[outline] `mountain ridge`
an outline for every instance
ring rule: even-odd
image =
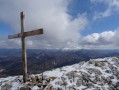
[[[29,75],[28,83],[22,83],[22,77],[20,76],[4,78],[0,79],[0,86],[1,90],[9,90],[9,88],[12,90],[27,90],[29,87],[29,90],[41,90],[39,89],[46,90],[83,90],[118,90],[119,88],[119,58],[117,57],[107,57],[105,58],[91,59],[91,60],[84,62],[86,61],[83,61],[79,63],[73,65],[67,66],[66,66],[49,71],[47,71],[42,74],[38,74],[34,75],[35,74]],[[39,79],[43,77],[43,79]],[[6,87],[8,89],[5,89]],[[2,89],[3,87],[4,89]]]
[[[27,52],[27,59],[28,69],[28,73],[35,73],[33,74],[41,73],[47,70],[50,70],[55,68],[62,67],[67,65],[71,65],[77,63],[81,61],[88,61],[89,59],[93,59],[106,57],[113,56],[119,56],[119,51],[111,50],[93,50],[73,50],[69,51],[55,50],[38,50],[28,49]],[[2,54],[0,56],[0,70],[4,70],[1,72],[0,73],[0,77],[5,77],[10,76],[21,75],[22,73],[22,65],[21,50],[8,49],[4,50],[4,48],[2,52],[0,49],[0,51]]]

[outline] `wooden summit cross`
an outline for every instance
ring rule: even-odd
[[[25,37],[29,36],[40,35],[38,34],[43,34],[43,29],[39,29],[31,31],[25,32],[24,31],[24,14],[22,11],[20,16],[21,18],[21,33],[19,33],[14,35],[10,35],[9,34],[8,39],[19,38],[21,38],[22,46],[22,60],[23,74],[23,82],[25,83],[27,80],[27,59],[26,52],[25,41]]]

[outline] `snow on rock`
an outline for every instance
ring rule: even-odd
[[[84,62],[84,61],[77,64],[71,65],[72,66],[67,66],[50,71],[47,71],[42,74],[33,75],[29,75],[28,77],[28,81],[25,83],[23,83],[22,78],[22,76],[11,77],[5,78],[1,78],[0,81],[0,90],[119,90],[119,58],[115,57],[106,57],[108,58],[92,59],[90,61]]]

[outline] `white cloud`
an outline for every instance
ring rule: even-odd
[[[119,0],[91,0],[91,1],[93,4],[98,3],[105,3],[103,4],[107,5],[107,9],[102,12],[98,12],[96,11],[94,16],[94,20],[101,18],[108,17],[115,13],[119,13]]]
[[[19,15],[21,11],[24,11],[25,15],[25,31],[33,30],[39,28],[44,28],[44,33],[45,34],[34,37],[30,37],[26,39],[27,41],[27,48],[63,48],[67,49],[68,48],[72,49],[79,48],[77,49],[85,48],[92,49],[96,48],[102,49],[107,48],[109,49],[114,48],[118,48],[119,44],[117,41],[119,40],[119,35],[118,37],[119,32],[119,28],[118,28],[115,30],[106,31],[101,33],[94,33],[90,35],[83,37],[80,34],[81,31],[85,29],[89,23],[88,22],[86,14],[79,14],[77,17],[73,18],[70,14],[66,13],[68,12],[68,5],[70,4],[70,0],[33,0],[26,1],[26,0],[20,1],[22,0],[0,0],[0,20],[1,20],[8,24],[12,26],[16,32],[16,33],[20,32],[20,19]],[[96,12],[95,19],[109,16],[116,12],[118,9],[119,11],[119,1],[115,0],[105,0],[105,3],[104,0],[91,0],[93,4],[94,3],[102,3],[102,2],[108,5],[108,7],[106,11],[100,13]],[[8,40],[7,37],[4,37],[0,36],[0,48],[19,48],[21,47],[21,43],[20,39],[12,40]]]
[[[115,29],[117,30],[111,31],[105,31],[101,33],[94,33],[90,35],[83,37],[83,39],[81,43],[84,48],[90,48],[95,49],[93,48],[99,49],[97,48],[101,49],[99,48],[104,49],[114,49],[118,48],[119,50],[119,42],[117,42],[119,39],[119,35],[118,37],[119,33],[119,28]]]
[[[24,11],[25,15],[25,29],[26,31],[33,30],[39,28],[44,28],[44,35],[35,37],[33,38],[27,39],[29,43],[28,47],[41,48],[59,48],[57,47],[62,48],[67,46],[69,42],[72,43],[76,44],[80,37],[80,31],[84,29],[88,24],[88,19],[87,21],[86,15],[83,14],[78,16],[79,17],[73,18],[70,14],[66,13],[68,12],[68,5],[70,4],[70,0],[27,0],[29,1],[25,0],[0,0],[0,20],[1,20],[8,24],[12,26],[16,32],[16,33],[20,32],[20,20],[19,15],[21,11]],[[7,44],[9,41],[10,43],[12,42],[11,40],[7,40]],[[10,44],[8,47],[15,47]],[[20,47],[18,44],[21,44],[19,43],[14,45]],[[13,40],[13,41],[17,41],[18,40]]]

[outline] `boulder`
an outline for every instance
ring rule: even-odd
[[[44,78],[44,77],[40,75],[41,76],[36,77],[38,78],[40,83],[41,83]]]
[[[41,83],[38,83],[37,86],[40,87],[44,84]]]
[[[107,86],[107,90],[118,90],[114,88],[115,87],[111,85],[108,87]]]
[[[28,82],[27,85],[27,86],[31,86],[29,87],[33,86],[33,83],[32,82]]]
[[[35,79],[38,83],[40,79],[39,76],[35,76]]]
[[[87,86],[87,81],[83,80],[82,81],[82,85]]]
[[[69,72],[66,74],[70,80],[71,79],[74,78],[76,75],[77,74],[73,71],[72,71],[70,72]]]
[[[89,88],[93,88],[94,86],[94,84],[90,82],[87,84],[88,89]]]
[[[1,86],[1,90],[11,90],[11,86],[12,87],[10,84],[6,83],[5,84]]]
[[[31,76],[31,80],[33,84],[36,84],[36,80],[34,76]]]
[[[45,90],[54,90],[52,85],[48,85]]]
[[[105,67],[105,63],[104,62],[96,61],[95,60],[95,66],[97,67],[101,67],[102,69],[104,65]]]
[[[68,83],[66,81],[62,83],[63,86],[67,86]]]
[[[49,83],[45,80],[43,80],[42,84],[45,85],[47,85]]]
[[[94,64],[96,62],[92,60],[91,61],[90,59],[89,64]]]
[[[76,84],[78,87],[82,85],[82,80],[80,79],[78,79],[76,83]]]
[[[89,67],[88,72],[94,73],[100,75],[102,74],[100,70],[96,68],[90,68]]]
[[[112,82],[110,77],[107,77],[106,79],[106,83],[111,84]]]
[[[97,80],[95,79],[90,81],[94,84],[97,84]]]
[[[50,78],[46,78],[45,80],[49,83],[50,82]]]
[[[62,85],[63,82],[61,81],[56,81],[55,84],[58,85]]]
[[[81,71],[81,75],[84,77],[89,77],[88,73],[84,72]]]
[[[86,62],[84,61],[82,61],[78,64],[81,65],[82,65]]]
[[[103,86],[106,82],[106,78],[103,76],[100,77],[100,82],[102,82]]]
[[[106,70],[105,72],[110,74],[111,72],[111,70]]]
[[[54,80],[58,77],[52,77],[54,76],[48,78],[53,81]]]
[[[64,81],[67,79],[65,77],[61,77],[61,80]]]
[[[96,86],[94,90],[100,90],[100,87]]]
[[[113,74],[112,76],[110,76],[111,79],[115,79],[114,78]]]
[[[20,90],[31,90],[31,88],[29,87],[21,87]]]

